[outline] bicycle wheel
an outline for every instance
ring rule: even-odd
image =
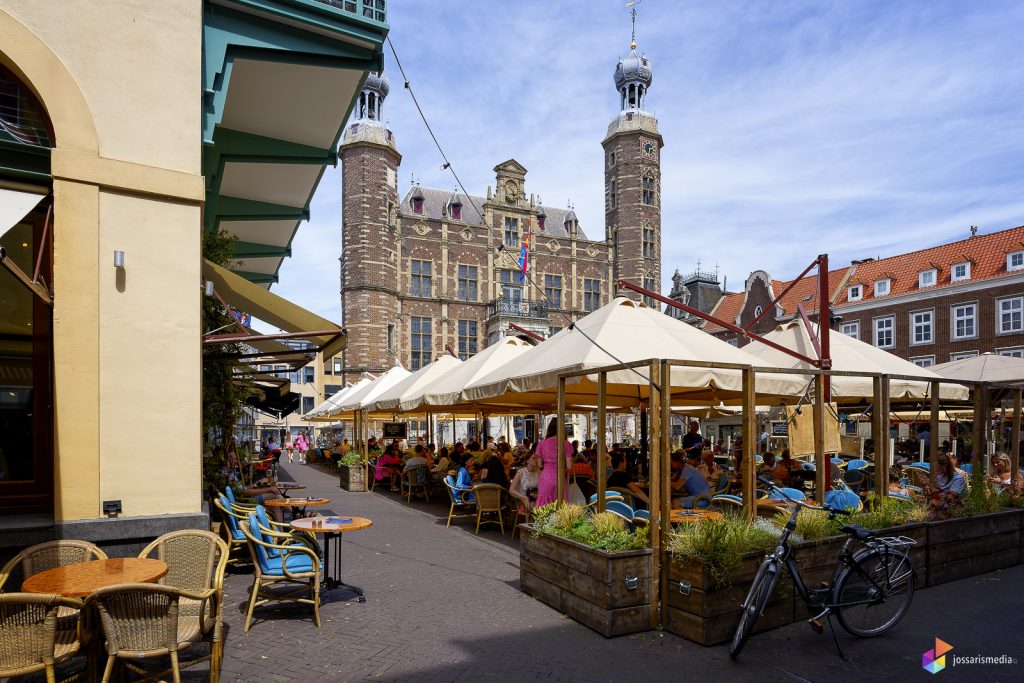
[[[834,601],[838,605],[837,614],[840,623],[847,632],[860,637],[873,637],[884,633],[896,625],[909,609],[914,589],[914,572],[912,560],[904,552],[893,550],[884,551],[872,549],[856,554],[852,564],[845,569],[836,581]]]
[[[782,568],[777,559],[767,559],[760,566],[742,607],[740,620],[730,646],[730,657],[735,660],[745,644],[764,608],[777,582]]]

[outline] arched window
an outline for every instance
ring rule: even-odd
[[[14,73],[0,65],[0,187],[0,198],[8,218],[0,227],[0,345],[0,514],[52,511],[53,461],[52,428],[52,311],[50,299],[52,285],[52,184],[49,172],[50,149],[54,139],[51,125],[42,105]]]
[[[762,314],[763,310],[764,309],[760,306],[756,306],[754,310],[754,317],[756,318]]]

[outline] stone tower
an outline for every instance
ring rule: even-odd
[[[381,74],[372,73],[367,76],[352,123],[346,129],[340,151],[343,173],[342,186],[343,208],[341,275],[342,325],[348,329],[348,343],[342,357],[345,372],[343,382],[356,381],[363,371],[380,372],[395,365],[399,330],[398,253],[399,243],[397,221],[398,198],[397,172],[401,159],[392,133],[383,122],[383,105],[389,90],[389,80]]]
[[[619,60],[614,73],[615,86],[620,96],[620,111],[610,123],[602,144],[605,153],[606,237],[614,247],[610,293],[640,299],[638,294],[618,287],[618,281],[623,279],[661,293],[661,230],[660,151],[663,145],[656,118],[644,109],[653,74],[650,60],[643,54],[637,55],[635,41],[629,55]]]

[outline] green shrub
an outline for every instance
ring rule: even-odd
[[[354,466],[362,464],[362,456],[359,452],[351,451],[339,460],[339,465]]]
[[[996,491],[985,479],[980,469],[972,474],[970,488],[961,497],[963,505],[956,512],[957,516],[971,516],[997,512],[1006,507],[1010,500],[1009,496],[1000,491]]]
[[[750,552],[769,552],[777,543],[780,531],[767,520],[757,520],[753,525],[738,515],[728,514],[717,520],[702,520],[693,524],[679,526],[669,536],[667,547],[675,562],[682,563],[690,561],[703,562],[716,588],[722,588],[729,585],[729,575],[742,565],[743,556]]]
[[[537,508],[533,511],[535,535],[549,534],[575,541],[596,549],[611,551],[639,549],[647,546],[649,534],[647,526],[640,526],[634,531],[630,531],[623,520],[618,516],[608,512],[590,515],[584,506],[556,502]]]
[[[912,502],[888,497],[878,498],[873,494],[869,494],[864,511],[854,516],[851,521],[868,529],[881,529],[900,525],[915,521],[922,521],[927,515],[927,510],[921,506]]]
[[[795,543],[799,540],[806,541],[816,541],[840,535],[839,527],[843,524],[837,520],[830,520],[827,513],[822,511],[805,509],[800,511],[797,520],[795,535],[800,538],[791,538]],[[786,512],[778,513],[773,521],[780,529],[789,522],[790,513]]]

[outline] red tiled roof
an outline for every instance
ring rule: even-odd
[[[979,281],[1007,275],[1007,254],[1017,251],[1024,251],[1024,225],[1015,228],[973,237],[943,245],[855,265],[849,282],[836,301],[836,306],[841,306],[889,298],[925,290],[933,290],[960,284]],[[966,262],[971,262],[970,280],[951,282],[952,266]],[[919,272],[933,268],[937,270],[936,285],[924,288],[919,287]],[[874,297],[874,281],[891,278],[889,295],[881,297]],[[848,302],[848,285],[863,284],[862,298],[856,302]]]
[[[783,310],[782,317],[788,317],[797,314],[797,306],[802,303],[807,314],[817,313],[818,307],[818,279],[816,275],[809,275],[804,278],[782,297],[778,304]],[[746,295],[746,291],[725,295],[713,311],[712,315],[727,322],[734,323],[742,310]],[[832,294],[832,300],[835,301],[836,290],[843,282],[849,268],[845,267],[828,272],[829,290]],[[773,295],[776,296],[793,281],[772,280]],[[725,329],[715,323],[707,322],[703,329],[709,332],[715,332]],[[765,317],[772,317],[770,313]]]

